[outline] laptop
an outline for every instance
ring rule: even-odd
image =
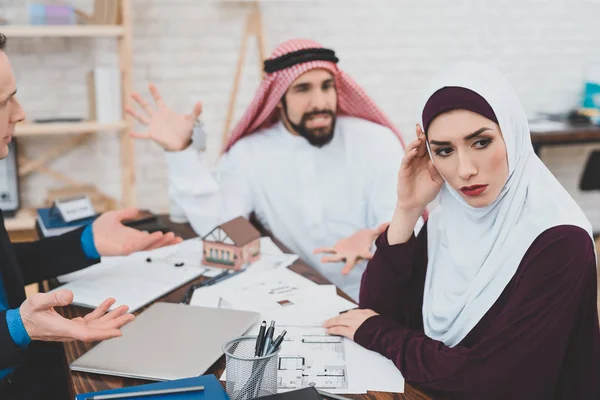
[[[159,381],[187,378],[204,374],[223,354],[222,345],[226,342],[242,335],[259,320],[260,314],[255,312],[192,306],[176,303],[158,302],[149,307],[132,322],[122,328],[122,336],[101,342],[69,365],[72,370],[93,373]]]

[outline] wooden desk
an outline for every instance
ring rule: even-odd
[[[65,365],[67,369],[66,373],[70,380],[71,399],[77,394],[142,384],[151,382],[138,379],[123,378],[105,375],[87,373],[72,371]],[[414,400],[423,400],[432,398],[407,384],[403,394],[397,394],[370,392],[366,395],[343,395],[352,399],[391,400],[407,399]],[[289,268],[295,272],[319,284],[325,284],[330,283],[312,268],[302,261],[298,260]],[[64,343],[67,363],[71,363],[95,345],[80,342]],[[173,224],[165,217],[161,217],[162,221],[177,234],[186,239],[197,236],[188,224]],[[181,301],[185,293],[190,286],[201,281],[206,278],[200,278],[183,286],[158,300],[165,302],[177,302]],[[75,306],[69,306],[60,311],[69,318],[82,316],[91,310]],[[223,355],[206,373],[220,377],[225,367],[225,359]],[[285,247],[275,240],[278,245],[286,251]]]
[[[541,132],[531,131],[531,138],[535,153],[539,156],[539,152],[543,146],[574,145],[580,145],[594,143],[600,143],[600,126],[569,126],[555,131]]]

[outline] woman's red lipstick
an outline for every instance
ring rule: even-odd
[[[471,185],[473,186],[466,187],[466,186],[461,188],[460,190],[465,194],[470,197],[477,196],[483,193],[486,189],[488,185]]]

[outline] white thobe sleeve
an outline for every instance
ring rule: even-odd
[[[253,209],[250,187],[243,168],[243,158],[232,154],[229,152],[224,155],[216,168],[207,165],[204,154],[191,146],[184,150],[177,152],[165,152],[168,169],[169,191],[170,201],[174,202],[184,213],[195,232],[201,236],[206,234],[216,226],[238,216],[243,216],[248,218]]]

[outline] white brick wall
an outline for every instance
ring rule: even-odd
[[[496,64],[513,83],[528,113],[563,111],[578,105],[585,66],[600,62],[598,18],[600,14],[600,0],[411,0],[289,0],[284,2],[265,1],[263,9],[268,52],[280,42],[293,37],[308,37],[336,50],[341,60],[340,66],[362,84],[407,136],[413,136],[417,101],[431,74],[443,64],[465,59],[483,60]],[[209,150],[213,156],[219,146],[247,7],[241,3],[222,0],[134,0],[134,67],[135,89],[145,92],[148,81],[156,82],[169,105],[188,113],[195,101],[201,100],[205,103],[203,117],[209,134]],[[8,50],[18,79],[20,98],[30,118],[87,115],[85,75],[94,65],[115,65],[114,41],[110,39],[11,39]],[[57,169],[98,186],[109,194],[120,195],[118,150],[115,137],[104,136],[90,141],[88,145],[54,164]],[[577,192],[578,179],[591,146],[544,149],[542,158],[583,207],[596,226],[600,230],[600,194]],[[152,143],[138,142],[136,158],[139,206],[161,211],[168,208],[165,164],[160,150]],[[255,47],[251,42],[235,114],[238,119],[254,93],[259,80]],[[44,177],[32,176],[24,182],[24,199],[31,204],[41,204],[48,188],[58,184]],[[0,14],[15,23],[27,21],[27,1],[0,0]],[[29,155],[36,155],[57,138],[22,138],[20,147]],[[79,0],[73,3],[90,10],[92,1]]]

